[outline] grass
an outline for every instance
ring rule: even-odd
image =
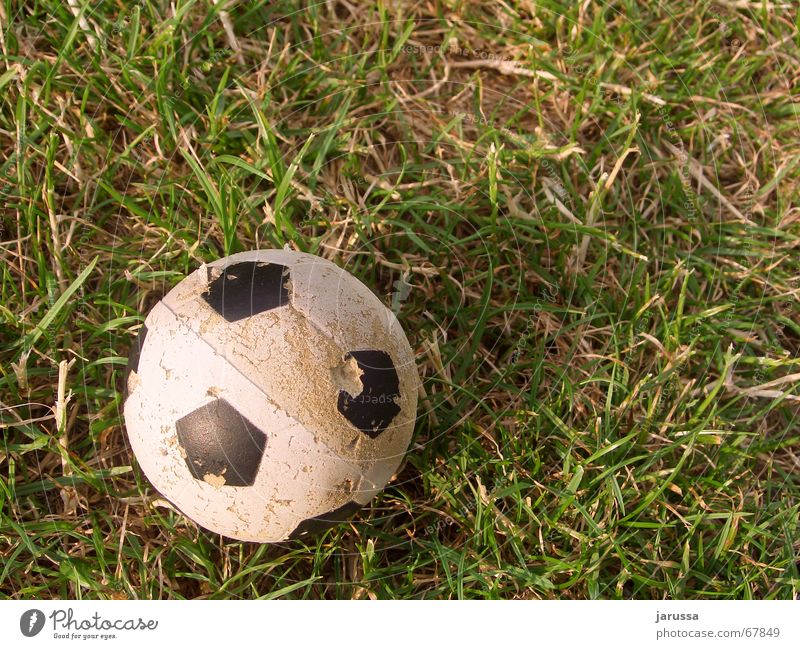
[[[333,3],[252,2],[240,4],[200,2],[3,2],[0,11],[0,591],[7,598],[796,598],[800,589],[800,360],[800,241],[798,111],[800,48],[797,8],[772,2],[539,2]],[[397,479],[357,518],[310,542],[271,546],[232,542],[198,528],[167,506],[142,475],[129,451],[121,419],[121,378],[132,339],[152,304],[199,264],[236,251],[285,245],[322,255],[349,269],[395,307],[415,350],[425,390],[412,449]]]

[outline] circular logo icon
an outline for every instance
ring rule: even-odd
[[[43,612],[37,609],[31,609],[24,612],[20,619],[20,629],[23,635],[27,637],[32,637],[37,635],[43,629],[45,622],[45,616]]]

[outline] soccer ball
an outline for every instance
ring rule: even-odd
[[[419,380],[411,348],[397,318],[366,286],[338,266],[317,256],[285,250],[260,250],[236,254],[200,267],[171,290],[149,313],[131,352],[125,386],[124,416],[130,443],[142,469],[154,486],[188,517],[207,529],[239,540],[273,542],[305,536],[348,518],[384,487],[396,471],[409,444],[414,427]]]

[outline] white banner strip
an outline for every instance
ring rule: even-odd
[[[3,647],[87,646],[97,644],[117,648],[168,647],[249,647],[289,649],[318,646],[329,649],[367,646],[376,649],[407,649],[414,646],[496,647],[581,646],[656,647],[681,646],[800,648],[800,601],[756,602],[692,601],[515,601],[507,602],[273,601],[6,601],[0,603],[0,635]]]

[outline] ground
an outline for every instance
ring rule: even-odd
[[[800,389],[800,253],[798,82],[800,71],[797,6],[779,1],[664,2],[361,2],[32,2],[0,1],[0,585],[3,597],[138,598],[795,598],[800,590]],[[174,511],[145,480],[129,450],[121,418],[122,377],[131,343],[153,303],[200,264],[240,250],[286,246],[324,256],[357,275],[396,312],[416,353],[424,390],[413,445],[397,478],[371,506],[322,537],[274,546],[239,543],[205,532]]]

